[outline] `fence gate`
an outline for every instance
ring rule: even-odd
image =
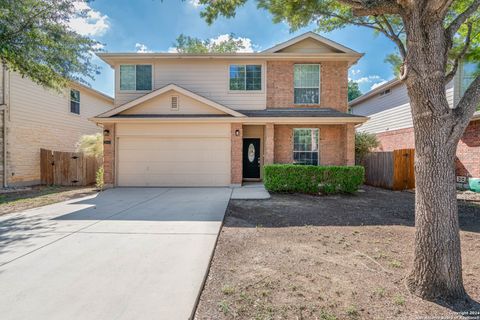
[[[99,164],[95,157],[86,156],[82,153],[68,152],[62,152],[40,149],[40,156],[41,178],[41,184],[51,185],[74,186],[85,186],[95,183],[96,172],[99,168]]]
[[[379,187],[395,190],[415,189],[414,162],[414,149],[400,149],[387,152],[373,152],[368,154],[365,158],[363,163],[365,168],[365,174],[366,184]]]

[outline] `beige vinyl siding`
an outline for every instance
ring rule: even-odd
[[[367,116],[371,118],[356,130],[362,132],[377,133],[413,127],[413,124],[408,94],[405,84],[400,84],[390,88],[391,92],[383,96],[377,95],[366,100],[356,105],[352,109],[352,114]],[[450,107],[453,107],[454,93],[453,81],[446,86],[447,99]]]
[[[230,169],[231,151],[230,124],[174,124],[168,123],[160,124],[117,124],[116,132],[117,138],[116,162],[118,186],[226,186],[230,184]]]
[[[8,130],[8,141],[9,163],[8,167],[9,185],[37,183],[40,178],[39,157],[41,148],[45,148],[60,151],[75,151],[77,141],[83,135],[101,132],[101,128],[87,119],[112,108],[112,102],[81,87],[76,87],[80,92],[80,115],[70,113],[70,92],[67,88],[64,94],[42,88],[26,78],[21,78],[18,74],[10,73],[10,96]]]
[[[308,38],[301,41],[278,51],[278,52],[291,53],[339,53],[340,51],[333,48],[324,44],[320,43],[314,39]]]
[[[266,84],[265,80],[266,70],[266,62],[261,60],[247,61],[237,60],[209,60],[203,59],[197,60],[175,59],[169,60],[162,60],[158,62],[141,60],[141,62],[129,61],[122,62],[121,64],[133,64],[137,63],[146,64],[153,64],[153,88],[158,89],[169,84],[175,84],[230,108],[239,110],[264,109],[266,106]],[[247,91],[237,92],[229,90],[229,68],[230,64],[258,64],[262,65],[262,91]],[[120,106],[145,94],[145,92],[122,92],[119,87],[120,77],[120,63],[115,67],[116,91],[115,100],[115,106]]]
[[[130,109],[125,110],[120,114],[166,114],[170,115],[193,114],[226,114],[221,111],[196,100],[172,90],[171,90],[161,95],[156,97]],[[178,97],[178,104],[179,108],[175,111],[171,110],[171,100],[172,96]]]

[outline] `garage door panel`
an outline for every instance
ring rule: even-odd
[[[209,164],[193,162],[184,162],[180,163],[168,162],[154,162],[156,163],[140,161],[138,162],[122,162],[122,174],[187,174],[192,175],[215,174],[218,172],[228,172],[230,168],[225,162],[217,162]]]
[[[120,136],[118,140],[117,153],[117,185],[122,186],[225,186],[230,184],[230,139],[225,137],[227,128],[222,125],[225,130],[209,129],[209,132],[219,132],[222,136],[214,137],[188,137],[184,135],[179,137],[149,136]]]

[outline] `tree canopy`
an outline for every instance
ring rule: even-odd
[[[348,101],[351,101],[358,97],[362,95],[362,92],[360,91],[358,83],[352,80],[349,80],[348,83]]]
[[[87,37],[80,35],[69,28],[68,23],[72,17],[86,16],[88,10],[78,10],[78,0],[0,0],[0,58],[2,62],[9,70],[17,72],[22,76],[30,78],[36,83],[49,88],[59,89],[63,87],[71,80],[86,83],[85,78],[93,79],[94,75],[98,73],[98,67],[92,63],[92,51],[98,47],[98,42]]]
[[[199,54],[204,53],[233,53],[245,48],[242,39],[235,39],[233,34],[228,35],[228,39],[216,42],[211,39],[205,40],[181,34],[176,38],[176,41],[173,45],[179,53],[195,53]]]

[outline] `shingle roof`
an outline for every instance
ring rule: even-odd
[[[237,110],[248,117],[346,117],[350,118],[354,117],[363,118],[363,116],[355,115],[338,111],[331,108],[268,108],[270,109],[256,110]]]

